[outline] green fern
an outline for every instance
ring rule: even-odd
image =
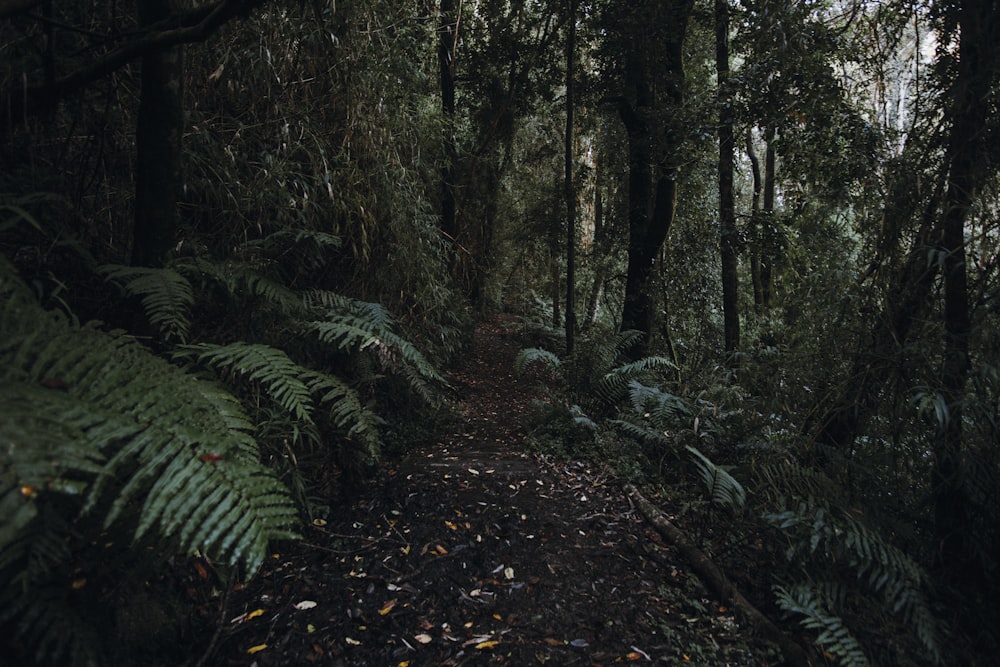
[[[388,312],[379,304],[360,301],[325,292],[310,292],[305,297],[305,302],[314,309],[318,307],[326,311],[324,319],[301,322],[302,326],[322,343],[333,346],[338,350],[356,353],[364,352],[369,354],[383,371],[397,373],[406,380],[410,388],[427,402],[433,404],[439,400],[433,386],[446,384],[444,379],[416,347],[394,331],[394,323]]]
[[[733,477],[730,473],[713,462],[695,447],[689,445],[685,447],[691,455],[712,502],[718,505],[729,508],[735,512],[741,512],[746,504],[746,492],[742,484]]]
[[[98,270],[108,279],[117,282],[129,296],[139,297],[150,323],[157,327],[164,340],[183,342],[187,340],[190,329],[190,309],[195,301],[191,285],[185,277],[170,268],[151,268],[116,265],[103,265]]]
[[[547,350],[539,348],[527,348],[519,351],[514,362],[514,370],[518,375],[522,375],[528,367],[537,364],[548,367],[552,369],[559,369],[562,365],[562,360],[555,354]]]
[[[178,356],[196,355],[198,361],[211,367],[236,374],[262,386],[269,397],[299,420],[310,425],[315,425],[312,416],[314,408],[311,392],[301,377],[306,370],[291,360],[284,351],[265,345],[237,342],[226,345],[200,344],[185,346],[179,350]]]
[[[815,596],[813,586],[797,586],[790,588],[775,586],[773,590],[779,607],[787,613],[801,615],[799,622],[803,627],[818,632],[816,642],[838,660],[838,664],[844,667],[867,667],[871,664],[860,643],[845,625],[840,617],[827,611]]]
[[[932,587],[928,575],[911,557],[885,539],[881,532],[871,527],[839,497],[833,482],[820,473],[788,462],[759,467],[764,497],[780,510],[763,513],[766,522],[786,533],[789,539],[786,556],[789,561],[800,564],[813,573],[827,572],[832,568],[845,568],[855,574],[861,592],[873,599],[879,606],[901,619],[914,634],[928,659],[938,664],[942,662],[940,624],[932,610],[926,593]],[[839,609],[836,596],[826,595],[831,613]]]
[[[87,627],[87,614],[52,603],[52,585],[60,598],[66,579],[56,574],[74,558],[67,546],[122,536],[168,547],[164,554],[199,550],[220,561],[254,570],[265,558],[269,541],[296,537],[297,514],[285,487],[259,462],[256,444],[246,430],[250,423],[220,388],[198,380],[155,356],[124,335],[78,325],[58,313],[46,312],[34,302],[7,262],[0,262],[0,433],[0,505],[6,512],[0,539],[0,600],[5,620],[16,618],[17,631],[45,660],[97,665],[98,650],[83,646],[101,634]]]

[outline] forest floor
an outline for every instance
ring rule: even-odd
[[[204,665],[320,665],[389,667],[429,665],[608,665],[629,662],[675,665],[763,665],[777,662],[725,606],[712,598],[682,559],[641,516],[612,472],[597,465],[553,460],[526,450],[523,420],[540,391],[537,383],[513,375],[513,360],[519,348],[500,321],[480,325],[471,358],[448,377],[460,394],[458,428],[391,465],[348,506],[272,557],[250,582],[229,594],[214,644],[203,658]]]

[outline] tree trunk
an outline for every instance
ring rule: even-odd
[[[716,63],[719,92],[719,129],[718,185],[719,193],[721,276],[723,295],[724,347],[729,367],[736,369],[739,365],[740,329],[738,301],[738,244],[733,187],[734,157],[735,148],[733,108],[729,77],[729,11],[728,0],[715,0]]]
[[[574,58],[576,27],[576,0],[569,0],[569,22],[566,52],[566,114],[564,167],[565,171],[566,235],[566,256],[567,260],[566,277],[565,333],[566,343],[566,355],[572,355],[574,347],[574,339],[576,324],[575,299],[576,224],[576,195],[573,176],[574,108]]]
[[[773,238],[776,233],[774,229],[775,219],[776,175],[775,129],[769,126],[765,131],[765,163],[763,187],[763,213],[762,222],[766,229],[761,229],[764,239]],[[762,293],[762,305],[765,310],[772,308],[774,287],[773,265],[775,260],[772,248],[765,245],[764,250],[761,254],[761,266],[760,270]]]
[[[762,188],[762,179],[760,165],[760,161],[753,144],[754,139],[752,130],[747,133],[746,147],[747,155],[750,160],[752,179],[751,220],[751,229],[755,232],[759,226],[760,218],[760,203]],[[760,248],[756,238],[752,238],[750,246],[750,253],[751,275],[753,287],[755,312],[759,314],[763,312],[763,287],[761,271]]]
[[[651,281],[655,260],[675,218],[677,194],[677,158],[682,140],[679,132],[669,125],[683,101],[683,45],[687,24],[694,0],[675,0],[658,11],[670,18],[669,26],[655,36],[664,52],[663,62],[652,71],[652,35],[636,35],[637,43],[625,53],[624,82],[625,95],[619,101],[619,114],[627,132],[629,164],[628,199],[629,244],[625,291],[620,330],[640,330],[643,340],[628,353],[633,359],[646,355],[654,329],[655,309]],[[657,100],[653,89],[663,91],[662,101]],[[646,23],[654,23],[658,16],[645,16]],[[654,133],[654,121],[663,125]]]
[[[458,154],[455,133],[455,52],[458,36],[458,18],[455,11],[454,0],[441,0],[439,12],[439,36],[438,53],[442,111],[445,123],[444,142],[444,162],[440,173],[441,210],[440,229],[451,249],[449,264],[452,271],[456,270],[457,258],[457,208],[455,190],[458,166]]]
[[[136,131],[137,158],[136,163],[134,230],[132,261],[133,265],[154,267],[164,265],[174,244],[178,218],[177,201],[182,186],[181,159],[183,124],[183,73],[182,46],[176,46],[143,56],[141,66],[141,89]],[[140,25],[150,25],[171,15],[171,0],[138,0],[137,12]]]
[[[948,149],[948,184],[943,209],[940,242],[943,257],[945,346],[941,376],[941,395],[948,411],[935,442],[935,464],[931,477],[938,548],[939,569],[946,580],[957,584],[962,591],[975,591],[983,573],[978,568],[975,556],[967,541],[972,538],[968,502],[963,489],[962,471],[963,443],[962,423],[966,381],[970,363],[969,354],[970,322],[965,243],[965,224],[976,195],[987,175],[983,165],[988,163],[989,102],[1000,62],[1000,20],[992,3],[985,0],[965,0],[960,7],[960,38],[958,71],[953,90],[951,113],[952,125]]]

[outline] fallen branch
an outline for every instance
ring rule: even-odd
[[[660,510],[642,495],[634,485],[629,484],[624,488],[649,522],[684,556],[701,579],[722,601],[731,604],[750,625],[766,639],[774,643],[780,648],[787,664],[793,667],[808,667],[812,664],[802,647],[782,632],[779,628],[740,593],[717,565],[709,559],[707,555],[691,543],[680,529],[673,525]]]

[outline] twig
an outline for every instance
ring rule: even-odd
[[[729,580],[719,567],[705,554],[688,540],[682,531],[671,523],[661,511],[642,495],[634,485],[627,484],[625,490],[647,519],[665,538],[669,540],[688,561],[696,573],[709,588],[724,602],[732,604],[740,613],[762,636],[778,645],[788,665],[795,667],[808,667],[812,664],[802,647],[782,632],[777,626],[742,595]]]

